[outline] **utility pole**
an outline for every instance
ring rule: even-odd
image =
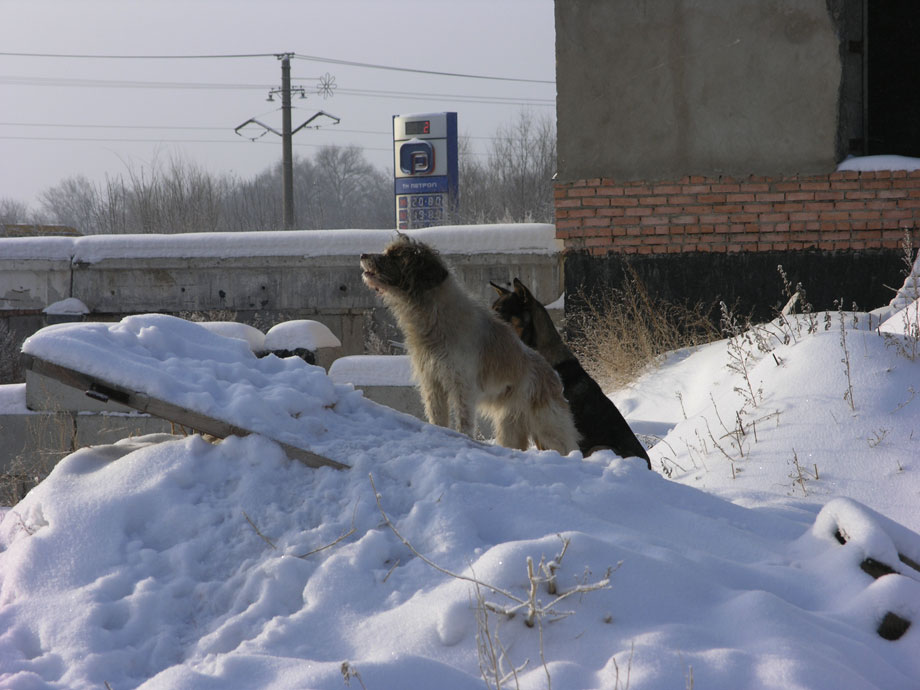
[[[282,53],[275,56],[281,61],[282,73],[281,88],[270,90],[267,100],[272,103],[276,94],[281,96],[282,127],[280,132],[255,118],[251,118],[235,128],[235,132],[241,136],[246,136],[240,131],[249,125],[257,125],[262,128],[262,132],[253,137],[247,137],[254,141],[270,131],[282,138],[282,205],[283,227],[287,231],[295,228],[295,217],[293,185],[293,135],[305,128],[319,129],[320,125],[310,125],[313,121],[320,117],[330,118],[334,124],[339,124],[340,119],[323,111],[318,111],[306,121],[297,127],[292,129],[292,91],[299,93],[301,99],[306,99],[304,87],[291,87],[291,73],[290,60],[294,53]],[[335,88],[335,79],[327,73],[320,81],[318,93],[325,98],[331,95]]]
[[[287,53],[280,56],[282,67],[282,83],[281,87],[282,107],[282,182],[283,224],[286,231],[294,228],[293,168],[291,105],[290,62],[291,53]],[[300,96],[304,96],[302,89]]]

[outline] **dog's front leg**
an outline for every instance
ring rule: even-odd
[[[475,410],[475,401],[466,387],[456,382],[449,394],[451,411],[454,417],[454,429],[472,437],[475,432],[476,411]]]
[[[440,426],[448,427],[450,423],[450,414],[447,394],[441,383],[434,379],[420,382],[420,389],[422,400],[429,423]]]
[[[529,447],[529,439],[522,421],[514,415],[507,414],[494,421],[495,424],[496,442],[503,447],[513,448],[526,451]]]

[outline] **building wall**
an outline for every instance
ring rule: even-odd
[[[555,199],[557,237],[564,242],[566,294],[588,294],[621,287],[628,268],[640,277],[654,296],[671,301],[710,303],[719,299],[765,317],[782,292],[776,266],[792,267],[794,282],[803,282],[815,308],[831,308],[838,298],[870,309],[887,303],[903,280],[905,232],[916,247],[920,222],[920,171],[837,172],[837,164],[850,153],[862,153],[872,132],[865,117],[867,36],[863,0],[657,0],[556,0],[558,169]],[[905,18],[919,12],[902,7]]]
[[[563,182],[595,178],[627,180],[677,180],[685,176],[814,174],[833,170],[838,158],[838,100],[843,69],[837,25],[826,0],[712,0],[702,3],[689,0],[617,0],[556,0],[558,179]]]

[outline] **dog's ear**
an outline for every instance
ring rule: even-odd
[[[489,281],[489,284],[495,289],[499,296],[504,296],[512,293],[502,286],[497,284],[493,281]]]
[[[516,277],[513,280],[514,291],[525,304],[534,299],[533,296],[525,285]]]

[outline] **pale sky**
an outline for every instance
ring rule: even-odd
[[[176,155],[216,173],[234,172],[247,179],[281,159],[281,139],[270,133],[253,143],[234,134],[235,127],[253,116],[280,129],[280,99],[267,103],[269,89],[280,87],[281,65],[277,53],[401,68],[392,70],[299,58],[292,59],[292,86],[302,86],[309,98],[294,100],[294,128],[321,109],[342,119],[338,126],[299,132],[294,139],[295,156],[311,157],[319,144],[359,145],[373,164],[392,173],[392,115],[456,110],[461,135],[469,135],[476,153],[487,152],[497,126],[511,123],[523,109],[554,117],[555,77],[553,2],[549,0],[97,0],[0,0],[0,196],[35,205],[36,195],[67,177],[82,174],[94,181]],[[267,54],[263,57],[164,59],[14,56],[9,53],[81,56],[199,56]],[[318,80],[328,73],[336,82],[333,98],[317,95]],[[426,74],[407,69],[532,81],[513,81]]]

